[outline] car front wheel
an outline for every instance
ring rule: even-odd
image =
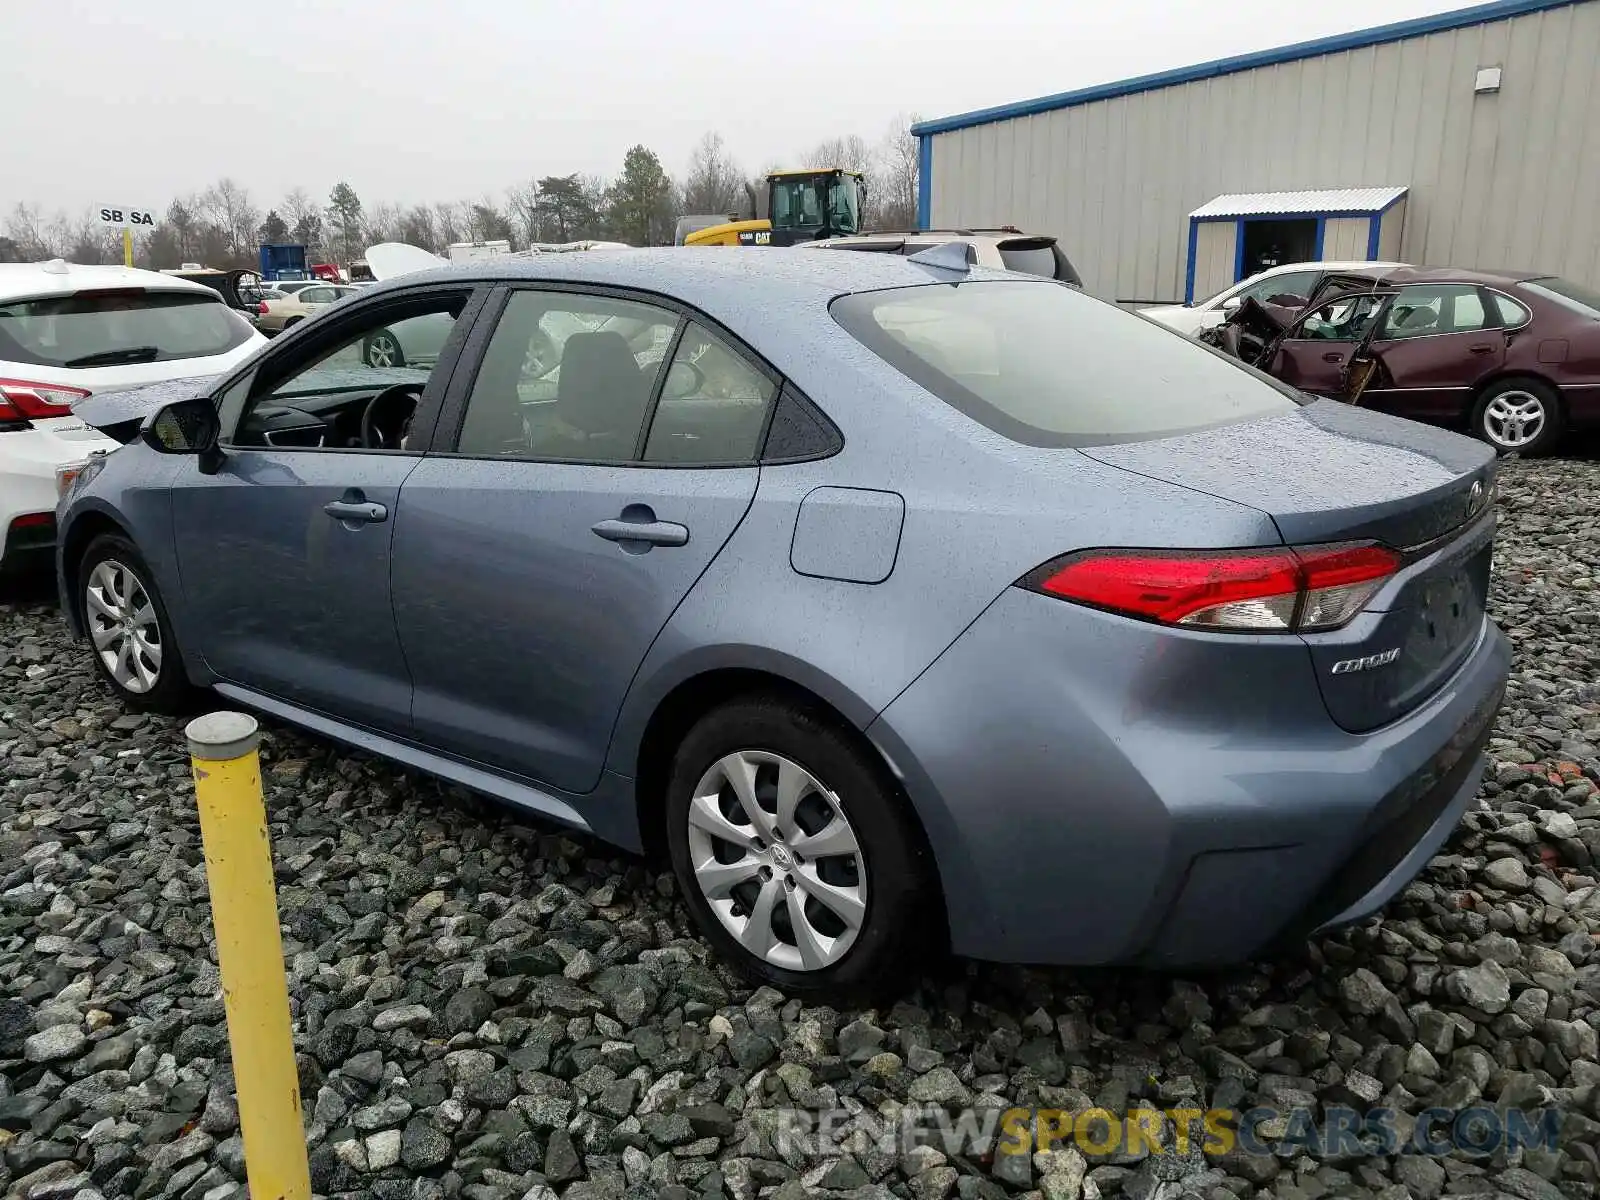
[[[931,940],[911,935],[941,925],[923,840],[880,765],[822,713],[778,699],[752,698],[728,703],[706,715],[686,736],[676,757],[667,795],[668,844],[676,878],[702,930],[722,954],[753,979],[801,996],[879,992],[905,986],[907,969]]]
[[[150,571],[131,541],[109,534],[95,538],[84,555],[77,575],[84,626],[91,642],[95,668],[124,704],[137,710],[170,713],[181,712],[192,691],[180,662],[169,618],[154,585]]]
[[[1529,457],[1549,453],[1562,434],[1563,416],[1558,396],[1553,388],[1537,379],[1507,379],[1498,382],[1485,391],[1472,412],[1472,431],[1502,453],[1519,453]]]

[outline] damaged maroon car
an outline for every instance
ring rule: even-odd
[[[1463,425],[1500,451],[1534,455],[1550,452],[1566,429],[1600,423],[1600,292],[1550,275],[1405,267],[1329,275],[1295,313],[1247,300],[1225,325],[1201,337],[1302,391],[1438,424]]]

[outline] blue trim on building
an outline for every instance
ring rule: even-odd
[[[1327,216],[1318,214],[1315,233],[1313,261],[1322,261],[1324,257],[1324,250]]]
[[[1369,218],[1369,230],[1367,244],[1367,260],[1376,261],[1379,256],[1381,228],[1384,213],[1380,212],[1372,214]]]
[[[1245,277],[1244,267],[1245,261],[1245,233],[1246,219],[1240,218],[1235,221],[1235,264],[1232,282],[1238,282]]]
[[[1198,235],[1199,219],[1191,217],[1189,221],[1188,250],[1184,304],[1190,304],[1194,303],[1194,294],[1196,271],[1197,266],[1196,261],[1198,245]]]
[[[918,161],[917,229],[928,229],[931,225],[931,197],[932,137],[928,135],[919,136]]]
[[[1573,5],[1584,0],[1497,0],[1491,3],[1223,59],[1071,91],[921,122],[910,130],[926,142],[930,135],[1036,114],[1349,50],[1357,49]]]

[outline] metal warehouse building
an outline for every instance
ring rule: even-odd
[[[1199,299],[1274,263],[1320,259],[1390,259],[1425,265],[1544,270],[1600,287],[1600,0],[1501,0],[1472,8],[921,123],[919,221],[923,228],[1017,227],[1056,235],[1094,293],[1129,303]]]

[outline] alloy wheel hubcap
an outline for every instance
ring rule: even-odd
[[[857,837],[835,794],[799,764],[767,751],[745,750],[723,756],[704,773],[691,798],[688,821],[689,851],[696,882],[717,919],[749,952],[773,966],[794,971],[816,971],[835,964],[850,950],[865,920],[867,899],[866,863]]]
[[[159,679],[163,654],[160,629],[152,601],[141,581],[127,566],[109,558],[98,563],[92,572],[85,590],[85,611],[91,639],[102,664],[119,686],[131,693],[142,694],[152,689]]]
[[[1525,391],[1507,391],[1495,397],[1486,407],[1484,420],[1485,431],[1495,443],[1507,448],[1520,448],[1535,440],[1546,424],[1544,406],[1539,398]]]
[[[389,367],[394,366],[397,348],[393,340],[386,336],[379,336],[372,339],[369,344],[368,355],[369,365],[376,367]]]

